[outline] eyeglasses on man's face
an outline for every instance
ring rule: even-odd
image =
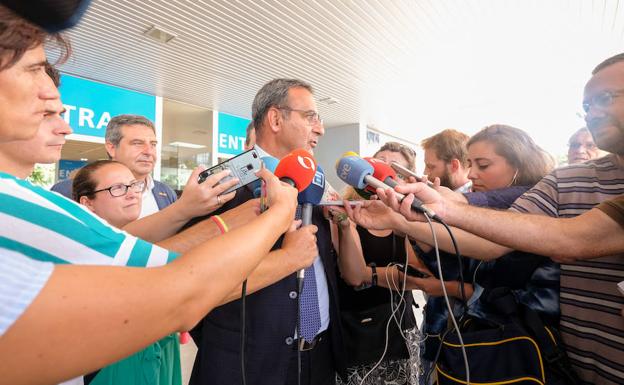
[[[582,105],[585,113],[589,112],[592,106],[602,108],[606,108],[613,104],[614,98],[624,95],[624,90],[619,90],[615,91],[605,91],[593,96],[593,97],[588,100],[584,101]]]
[[[292,111],[300,113],[302,117],[306,120],[309,125],[323,124],[323,120],[317,112],[313,110],[307,110],[295,109],[285,106],[277,106],[276,108],[280,110]]]
[[[576,142],[570,142],[568,145],[571,150],[578,150],[582,147],[587,150],[592,151],[597,149],[597,145],[595,143],[591,142],[584,143]]]
[[[100,192],[104,191],[108,191],[113,197],[120,197],[126,195],[129,190],[136,193],[142,193],[145,187],[145,181],[134,181],[127,185],[122,183],[115,184],[109,187],[93,191],[94,194]]]

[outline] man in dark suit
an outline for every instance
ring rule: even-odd
[[[111,159],[121,162],[129,168],[138,180],[145,180],[147,187],[143,196],[143,203],[140,217],[147,216],[165,208],[175,202],[177,197],[174,191],[168,186],[152,178],[151,174],[158,159],[156,151],[157,140],[153,123],[145,117],[137,115],[120,115],[112,118],[107,126],[105,137],[105,147]],[[65,180],[54,185],[51,189],[67,197],[72,199],[72,180]]]
[[[324,219],[321,208],[316,207],[311,221],[318,227],[317,244],[320,255],[306,271],[304,290],[299,294],[294,273],[246,298],[245,368],[247,383],[257,385],[277,385],[296,384],[300,374],[302,384],[319,385],[334,384],[336,372],[342,373],[344,368],[338,311],[335,252],[332,247],[328,222]],[[261,157],[270,156],[280,159],[296,148],[313,149],[325,131],[316,109],[311,86],[304,82],[292,79],[275,79],[264,85],[255,97],[252,108],[254,126],[256,130],[256,149]],[[203,319],[191,333],[198,346],[198,351],[190,383],[194,385],[217,384],[241,384],[241,301],[234,301],[216,309]],[[235,198],[219,210],[228,210],[254,197],[250,188],[239,189]],[[297,313],[301,314],[301,337],[296,334]],[[301,355],[301,375],[298,371],[298,349]],[[296,308],[300,295],[301,311]]]

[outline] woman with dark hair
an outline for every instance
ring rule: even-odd
[[[141,195],[145,186],[145,182],[136,180],[129,168],[120,162],[109,160],[99,160],[85,166],[78,171],[73,179],[72,192],[73,199],[86,207],[98,216],[117,228],[121,228],[138,218],[141,210]],[[134,384],[142,383],[143,377],[160,379],[156,382],[160,385],[182,385],[181,375],[180,352],[177,334],[171,334],[139,352],[116,363],[106,367],[85,377],[85,384],[95,385]]]
[[[554,168],[554,160],[547,152],[537,145],[527,133],[517,128],[506,125],[490,125],[471,137],[467,144],[469,152],[469,161],[471,172],[468,177],[473,181],[473,191],[484,191],[513,186],[525,186],[532,187]],[[484,179],[479,172],[488,169],[488,178]],[[483,153],[492,154],[490,158],[478,157]],[[505,180],[505,173],[512,175],[511,179]]]
[[[352,223],[341,210],[330,210],[336,227],[333,233],[338,253],[338,264],[341,277],[339,281],[339,298],[341,306],[341,318],[348,363],[347,380],[337,379],[337,384],[360,385],[364,379],[366,384],[416,384],[418,334],[412,306],[414,302],[410,287],[403,287],[404,281],[399,278],[396,264],[419,264],[405,235],[396,234],[391,230],[370,230]],[[396,142],[387,142],[372,157],[388,164],[394,161],[413,171],[415,167],[415,153],[411,148]],[[348,187],[343,199],[362,199],[354,189]],[[386,338],[386,325],[389,321],[388,336]]]
[[[130,170],[124,164],[111,160],[100,160],[89,164],[80,169],[73,180],[72,193],[73,199],[83,205],[115,227],[122,228],[139,217],[141,206],[141,195],[145,186],[145,182],[136,180]]]
[[[445,272],[443,285],[450,297],[462,300],[462,286],[459,279],[461,270],[464,280],[463,291],[468,307],[468,313],[481,318],[497,317],[501,315],[485,301],[488,292],[498,287],[509,287],[517,300],[539,312],[548,323],[555,322],[558,316],[558,266],[547,258],[514,252],[492,262],[463,259],[464,265],[460,271],[454,255],[455,250],[447,233],[439,226],[435,226],[439,249],[445,252],[441,257]],[[474,192],[463,194],[455,193],[460,200],[471,202],[476,201],[486,205],[496,202],[496,208],[508,208],[517,197],[534,185],[553,168],[555,161],[522,130],[507,125],[492,125],[481,130],[468,141],[468,162],[471,167],[468,177],[473,183]],[[437,274],[438,268],[437,259],[432,249],[433,239],[428,224],[409,222],[409,231],[404,225],[408,223],[403,216],[395,213],[397,226],[392,228],[407,232],[417,243],[414,247],[427,268],[422,270],[430,276],[426,278],[407,277],[408,282],[425,292],[429,296],[425,310],[423,329],[425,340],[422,351],[423,373],[420,383],[427,383],[434,378],[429,375],[438,350],[439,338],[448,327],[448,314],[443,296],[442,283]],[[371,207],[360,211],[354,217],[362,226],[374,226],[389,208],[384,205],[377,204],[375,210]],[[486,260],[489,251],[471,247],[469,242],[463,242],[461,233],[454,230],[462,255]],[[458,315],[464,310],[460,301],[455,300],[454,312]],[[382,199],[387,202],[390,196],[381,194]]]

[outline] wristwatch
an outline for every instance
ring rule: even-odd
[[[372,275],[371,285],[373,286],[377,286],[378,284],[378,278],[376,268],[376,264],[374,263],[370,263],[369,266],[371,267]]]

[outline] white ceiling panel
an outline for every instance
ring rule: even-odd
[[[331,97],[339,99],[339,104],[318,105],[328,127],[359,122],[411,141],[417,141],[444,128],[452,127],[471,133],[490,123],[508,123],[527,130],[547,149],[557,152],[564,146],[568,135],[584,123],[578,116],[583,86],[593,66],[608,56],[623,50],[624,28],[624,6],[616,0],[353,0],[234,1],[94,0],[81,24],[69,32],[75,55],[60,69],[72,74],[242,116],[249,117],[252,98],[263,83],[275,77],[298,77],[315,86],[317,98]],[[168,44],[155,43],[142,34],[154,25],[177,36]]]

